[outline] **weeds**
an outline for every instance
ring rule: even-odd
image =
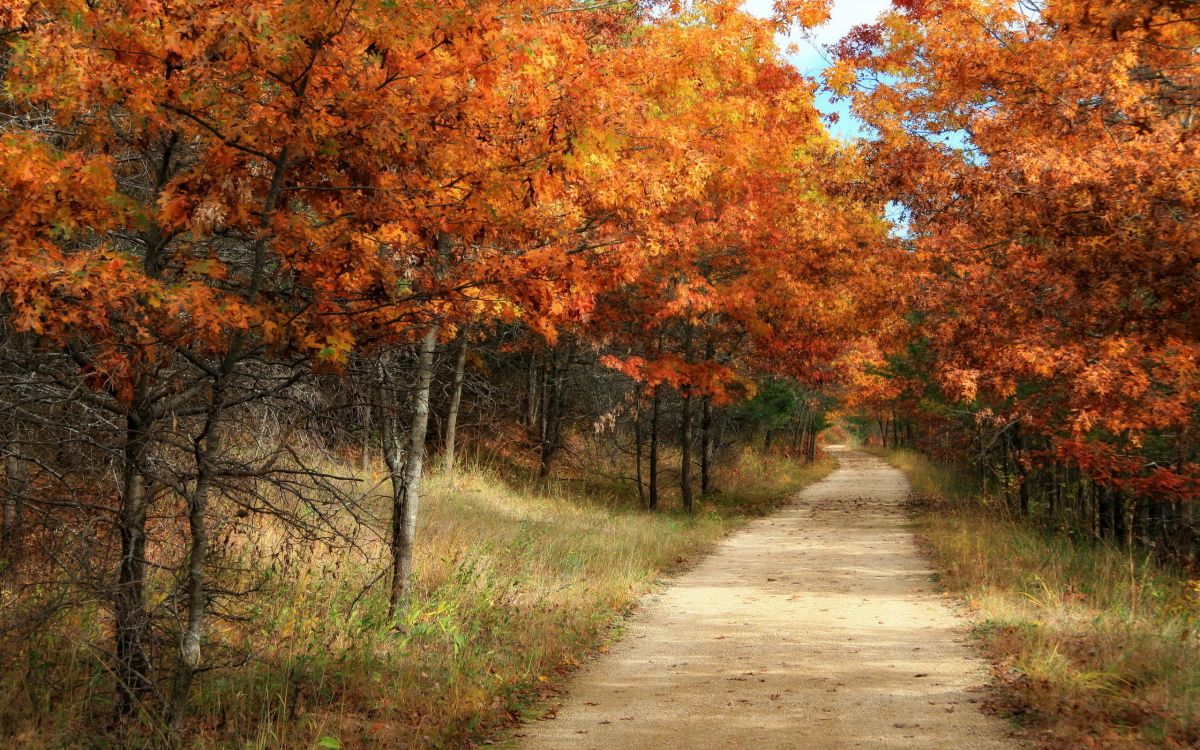
[[[916,496],[913,506],[915,527],[936,561],[944,587],[964,598],[981,620],[976,632],[994,662],[999,691],[997,709],[1026,726],[1048,748],[1186,748],[1200,746],[1200,645],[1196,642],[1200,620],[1200,596],[1183,575],[1113,546],[1044,531],[1027,521],[1006,516],[999,504],[977,497],[970,478],[908,452],[889,452],[886,457],[910,475]]]
[[[696,559],[746,517],[770,511],[801,486],[830,470],[828,462],[810,466],[745,454],[721,483],[732,490],[703,500],[697,513],[645,513],[636,508],[636,495],[614,485],[505,481],[493,470],[461,468],[454,483],[433,477],[420,529],[417,567],[418,593],[392,622],[387,619],[386,590],[378,573],[386,566],[383,526],[363,525],[355,529],[355,545],[288,551],[281,532],[265,519],[241,551],[277,548],[275,554],[238,560],[249,583],[260,587],[243,609],[209,628],[210,653],[229,653],[229,667],[210,671],[198,682],[188,734],[192,747],[278,748],[283,747],[462,747],[491,738],[518,719],[538,715],[540,702],[585,655],[602,644],[632,605],[663,573]],[[17,654],[0,655],[0,734],[22,747],[149,747],[161,744],[151,722],[115,737],[92,734],[110,710],[113,687],[103,654],[87,644],[104,644],[106,623],[100,607],[70,611]]]

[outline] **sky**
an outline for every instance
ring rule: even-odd
[[[815,77],[828,65],[823,49],[824,45],[835,43],[854,26],[874,21],[878,15],[891,5],[890,0],[834,0],[830,21],[822,26],[808,32],[807,36],[797,33],[779,40],[782,49],[793,43],[798,47],[797,52],[786,56],[803,74]],[[849,139],[861,136],[860,124],[849,114],[847,102],[834,103],[825,93],[818,93],[817,106],[823,113],[838,113],[840,122],[831,127],[831,132],[839,138]],[[748,12],[759,17],[771,16],[773,0],[746,0],[742,7]]]

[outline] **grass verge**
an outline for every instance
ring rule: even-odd
[[[538,714],[542,702],[585,656],[601,647],[623,616],[664,574],[694,561],[748,517],[771,511],[804,485],[825,475],[833,466],[828,460],[811,466],[747,453],[719,481],[728,491],[702,500],[696,513],[641,511],[626,485],[589,481],[523,482],[481,469],[461,471],[455,482],[432,476],[422,511],[416,566],[419,592],[393,629],[386,615],[384,522],[364,522],[353,529],[354,544],[297,543],[267,517],[237,529],[222,547],[229,569],[242,571],[240,584],[256,590],[209,627],[208,658],[246,664],[205,673],[196,685],[187,743],[190,747],[285,748],[419,747],[462,748],[493,739],[516,721]],[[21,747],[153,747],[162,744],[164,733],[150,725],[115,736],[96,733],[111,709],[113,686],[104,656],[108,628],[101,607],[81,607],[64,613],[16,652],[0,656],[0,735]],[[380,495],[376,518],[386,520]],[[382,477],[365,476],[371,486]]]
[[[1006,516],[999,503],[977,496],[977,486],[967,475],[935,464],[912,452],[890,451],[881,454],[908,474],[915,489],[911,515],[918,535],[933,558],[945,589],[962,597],[979,618],[976,633],[995,666],[998,711],[1024,726],[1044,748],[1200,748],[1200,583],[1112,546],[1044,531],[1031,521]]]

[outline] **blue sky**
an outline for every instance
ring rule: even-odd
[[[828,64],[822,49],[824,45],[835,43],[855,25],[873,22],[878,15],[892,5],[890,0],[835,0],[829,22],[804,34],[794,32],[790,37],[779,39],[782,49],[793,43],[799,48],[796,53],[786,56],[805,75],[816,77]],[[817,104],[823,113],[838,113],[840,121],[830,129],[834,135],[844,139],[859,137],[861,131],[858,123],[849,113],[845,102],[833,103],[826,94],[819,94]],[[749,13],[762,17],[771,16],[773,0],[746,0],[742,7]]]

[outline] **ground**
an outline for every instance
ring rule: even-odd
[[[565,703],[544,720],[522,728],[518,745],[525,750],[571,748],[605,750],[724,748],[903,748],[1000,750],[1020,747],[1002,721],[979,712],[986,669],[966,642],[966,621],[930,586],[930,572],[906,526],[901,503],[909,488],[902,473],[866,453],[835,448],[839,469],[802,493],[789,509],[753,523],[723,543],[713,555],[643,603],[623,639],[571,683]]]

